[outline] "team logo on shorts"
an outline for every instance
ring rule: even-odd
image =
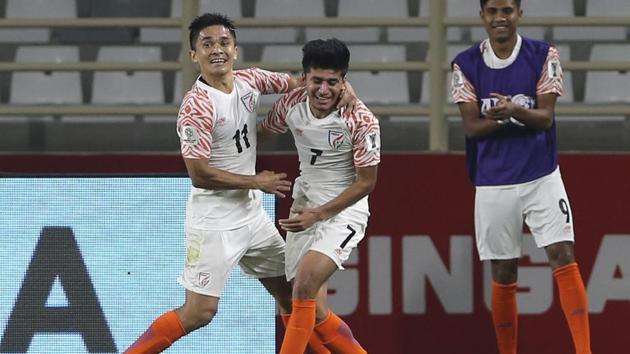
[[[208,286],[210,282],[212,277],[210,273],[202,272],[198,274],[198,282],[201,287],[206,287]]]
[[[343,131],[342,133],[341,131],[330,130],[328,132],[328,141],[330,146],[335,149],[339,149],[343,143],[344,139]]]
[[[255,97],[253,93],[251,92],[250,92],[240,98],[245,107],[249,112],[253,112],[255,104]]]

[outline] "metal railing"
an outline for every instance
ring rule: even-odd
[[[448,151],[448,133],[447,116],[458,115],[457,107],[448,104],[445,96],[446,74],[450,67],[446,59],[446,28],[450,26],[478,26],[480,20],[476,17],[445,17],[445,2],[441,0],[430,0],[431,17],[382,18],[244,18],[234,19],[238,28],[293,27],[388,27],[428,27],[430,32],[429,47],[429,57],[427,61],[416,61],[377,63],[351,63],[351,70],[362,71],[429,71],[431,100],[428,107],[417,104],[401,105],[369,105],[376,115],[417,116],[429,116],[429,150],[434,151]],[[61,19],[0,19],[0,28],[22,28],[43,27],[58,28],[97,27],[101,28],[120,27],[168,27],[181,29],[182,58],[188,57],[188,25],[198,13],[198,0],[187,0],[183,2],[182,16],[178,18],[83,18]],[[87,62],[69,63],[32,63],[0,62],[0,71],[106,71],[123,70],[144,71],[149,70],[182,71],[182,92],[186,92],[196,78],[195,68],[187,59],[180,62],[128,63]],[[177,114],[178,107],[174,105],[84,105],[0,105],[0,115],[50,115],[149,114]],[[525,17],[520,26],[630,26],[630,17]],[[574,103],[560,105],[555,109],[559,114],[582,115],[630,115],[630,105],[599,105]],[[630,61],[621,62],[601,61],[562,61],[563,68],[568,71],[577,70],[630,70]],[[295,58],[295,64],[262,62],[241,62],[237,67],[248,67],[255,66],[270,70],[283,71],[300,71],[299,58]],[[266,112],[269,107],[260,107],[260,113]]]

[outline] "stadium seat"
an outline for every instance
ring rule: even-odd
[[[80,73],[68,71],[48,73],[29,71],[27,72],[14,72],[12,76],[9,103],[18,104],[78,104],[82,102],[82,95],[80,79]],[[78,47],[64,46],[24,46],[18,48],[16,52],[16,62],[26,63],[75,62],[79,61]]]
[[[7,152],[41,152],[45,148],[44,143],[39,138],[38,134],[43,126],[50,124],[55,120],[52,116],[2,116],[0,119],[0,129],[3,133],[0,142],[0,151]]]
[[[288,17],[325,17],[323,0],[265,0],[263,1],[257,1],[255,5],[255,16],[259,18]],[[243,28],[239,30],[239,42],[246,43],[258,43],[262,42],[271,43],[296,43],[298,36],[298,28],[282,28]]]
[[[587,73],[586,78],[585,93],[584,102],[595,103],[630,102],[630,76],[627,72],[607,71],[592,71]],[[595,44],[592,48],[590,59],[592,61],[630,61],[630,45],[614,44]]]
[[[308,27],[306,30],[306,41],[317,39],[337,38],[347,43],[377,43],[379,40],[380,32],[379,28],[374,27],[358,28],[328,27]]]
[[[452,17],[478,17],[480,7],[478,1],[469,1],[447,0],[446,5],[446,15]],[[452,41],[458,41],[462,40],[463,34],[468,30],[467,28],[453,27],[449,27],[447,30],[447,40]],[[419,12],[420,16],[430,16],[430,8],[429,1],[423,0],[420,4]],[[479,21],[479,26],[481,26],[481,21]],[[428,31],[427,33],[427,40],[428,38]]]
[[[630,7],[627,0],[586,0],[586,16],[630,16]]]
[[[323,0],[257,0],[255,8],[255,16],[263,18],[278,17],[325,17],[324,6]]]
[[[300,65],[302,56],[302,45],[268,45],[263,48],[261,59],[262,62],[293,63]],[[274,103],[281,95],[260,95],[260,103],[269,105]]]
[[[345,0],[339,2],[338,13],[338,17],[408,17],[408,10],[406,0],[381,1],[369,0]],[[307,29],[307,39],[315,38],[318,36],[325,38],[334,36],[349,43],[363,43],[378,42],[380,34],[379,28],[372,27],[370,28],[333,28],[318,30],[311,30]],[[389,38],[389,41],[404,42],[409,41],[409,35],[404,35],[404,40],[400,41],[396,38]],[[418,29],[426,31],[426,28],[403,28],[404,31]],[[420,40],[418,36],[413,37],[416,42]]]
[[[87,17],[105,18],[116,17],[167,17],[169,10],[169,0],[109,0],[107,1],[91,1],[86,14]],[[52,36],[58,41],[62,43],[85,44],[89,45],[94,44],[113,44],[113,45],[134,43],[137,39],[139,31],[135,28],[115,27],[110,28],[66,28],[54,29]]]
[[[132,73],[121,71],[98,71],[94,73],[92,102],[102,104],[116,104],[127,103],[142,104],[146,103],[157,104],[164,103],[164,97],[162,77],[162,73],[158,71],[140,71]],[[136,47],[109,46],[100,48],[97,57],[98,62],[159,62],[161,58],[161,51],[159,47]]]
[[[181,40],[181,30],[178,28],[162,28],[149,27],[140,29],[140,41],[144,43],[179,43]],[[216,12],[224,14],[233,19],[242,17],[241,2],[232,0],[199,0],[199,14],[210,12]],[[172,0],[171,4],[170,13],[170,17],[181,17],[182,13],[182,0]]]
[[[421,104],[428,105],[430,101],[430,77],[429,72],[422,72],[422,87],[420,99]],[[449,45],[447,48],[446,61],[450,63],[455,57],[458,53],[470,47],[470,45]],[[451,91],[451,76],[450,72],[446,75],[445,88],[445,96],[448,102],[452,102]],[[429,56],[429,53],[426,54]]]
[[[5,18],[12,18],[73,18],[77,16],[76,4],[75,0],[7,0],[6,7]],[[18,29],[0,29],[0,42],[11,43],[39,43],[48,42],[50,38],[50,28],[20,28]]]
[[[338,13],[338,17],[405,17],[409,16],[407,4],[407,0],[391,0],[387,1],[377,0],[343,0],[339,2]]]
[[[622,27],[600,27],[586,26],[578,27],[574,26],[572,27],[556,27],[554,30],[554,40],[561,40],[590,41],[594,40],[613,41],[624,41],[626,38],[626,28]],[[627,0],[586,0],[586,16],[630,16],[630,7]]]
[[[406,54],[405,47],[400,45],[350,45],[349,49],[351,53],[350,72],[349,70],[348,78],[360,99],[369,104],[374,103],[388,104],[403,103],[409,103],[409,87],[406,72],[398,72],[386,71],[374,72],[356,71],[352,69],[352,63],[361,62],[404,62],[406,59]]]

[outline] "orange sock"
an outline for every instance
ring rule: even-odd
[[[284,338],[280,352],[280,354],[303,354],[312,335],[315,323],[316,309],[316,299],[310,299],[302,300],[296,299],[292,299],[292,313],[288,322]]]
[[[328,317],[320,323],[315,326],[315,331],[326,348],[336,354],[367,354],[366,350],[362,348],[358,341],[354,338],[350,328],[344,321],[331,311],[329,311]]]
[[[312,334],[310,338],[309,337],[308,347],[310,350],[312,354],[331,354],[329,350],[325,348],[319,339],[315,334]],[[281,314],[281,318],[285,326],[286,327],[290,318],[291,314]]]
[[[505,285],[492,281],[492,315],[497,343],[500,354],[516,354],[517,350],[517,319],[518,313],[517,308],[516,295],[517,283]]]
[[[560,302],[571,332],[575,348],[577,354],[591,354],[590,343],[590,336],[587,297],[583,281],[576,262],[558,268],[554,271],[554,275],[559,291]]]
[[[156,354],[161,352],[172,345],[173,341],[174,342],[186,334],[184,329],[177,315],[173,310],[164,314],[155,320],[143,335],[134,342],[124,353],[127,354]]]

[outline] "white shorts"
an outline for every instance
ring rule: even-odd
[[[220,297],[227,279],[232,269],[238,262],[244,275],[256,278],[274,277],[284,275],[284,253],[285,243],[275,226],[261,207],[256,217],[249,223],[237,229],[217,231],[186,228],[186,245],[187,251],[185,269],[177,281],[187,289],[198,294]]]
[[[368,198],[365,197],[353,205],[345,209],[337,215],[333,217],[315,224],[308,229],[300,232],[287,232],[286,243],[286,276],[289,281],[295,277],[300,260],[310,250],[324,254],[334,261],[339,269],[344,269],[343,264],[349,257],[352,251],[364,237],[369,215]],[[303,198],[295,195],[295,190],[293,207],[316,207]],[[295,216],[291,213],[290,217]]]
[[[484,186],[476,188],[475,203],[475,228],[478,252],[481,260],[496,259],[512,259],[521,257],[522,249],[523,221],[527,224],[536,243],[537,247],[541,248],[562,241],[574,241],[573,215],[558,167],[554,172],[548,175],[527,183],[501,186]]]

